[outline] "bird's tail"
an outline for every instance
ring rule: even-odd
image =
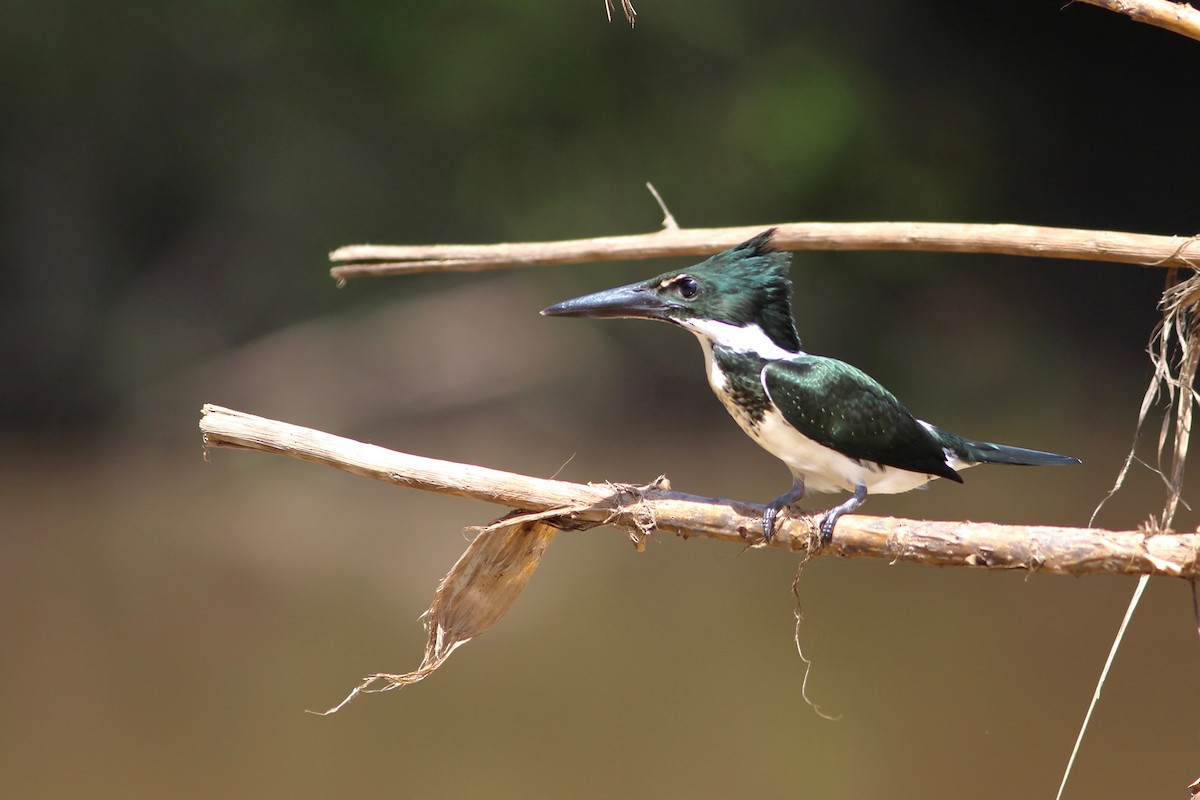
[[[961,460],[971,463],[986,463],[1041,466],[1046,465],[1056,466],[1080,464],[1080,460],[1073,457],[1037,450],[967,439],[939,430],[937,432],[944,445],[959,456]]]

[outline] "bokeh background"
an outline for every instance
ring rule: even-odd
[[[664,472],[682,490],[765,501],[788,486],[787,470],[744,438],[709,394],[694,340],[664,326],[539,318],[543,305],[652,274],[679,262],[608,264],[332,283],[325,254],[339,244],[521,241],[652,231],[662,216],[642,184],[652,181],[685,227],[809,220],[1002,221],[1188,235],[1198,230],[1195,91],[1200,44],[1094,8],[1053,2],[639,0],[639,26],[605,22],[602,0],[80,2],[13,0],[0,27],[0,222],[5,279],[0,294],[0,797],[1052,797],[1134,580],[997,574],[822,558],[807,566],[800,586],[812,697],[839,721],[821,720],[800,697],[803,666],[793,646],[795,555],[655,536],[642,555],[612,528],[560,536],[512,614],[419,687],[359,699],[332,718],[304,714],[337,703],[364,673],[415,668],[424,639],[417,617],[476,526],[502,509],[395,488],[282,458],[202,449],[195,422],[209,401],[430,456],[582,481],[647,481]],[[1145,351],[1164,277],[1159,269],[968,255],[805,253],[795,257],[796,308],[806,348],[862,365],[924,417],[964,434],[1078,455],[1086,465],[1066,471],[981,468],[956,485],[870,501],[872,514],[1083,525],[1121,466],[1149,370]],[[1200,652],[1186,583],[1152,582],[1085,741],[1067,797],[1181,797],[1200,770]],[[1098,522],[1127,530],[1163,506],[1161,481],[1141,466]]]

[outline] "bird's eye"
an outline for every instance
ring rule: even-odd
[[[681,297],[685,299],[693,299],[699,292],[699,285],[695,278],[686,275],[682,275],[676,281],[676,287]]]

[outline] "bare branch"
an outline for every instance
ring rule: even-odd
[[[613,524],[637,538],[649,530],[758,545],[763,506],[724,499],[705,498],[672,491],[664,480],[646,487],[610,483],[585,485],[544,479],[401,453],[314,430],[205,404],[200,423],[206,448],[233,447],[285,455],[408,487],[472,498],[539,513],[535,516],[564,529]],[[848,557],[870,557],[927,564],[1017,569],[1075,575],[1110,573],[1163,575],[1194,579],[1200,577],[1200,534],[1125,532],[1043,526],[1015,526],[984,523],[924,521],[851,515],[840,519],[834,543],[822,551]],[[816,541],[816,516],[791,516],[781,522],[774,546],[803,551]]]
[[[1127,263],[1147,266],[1184,267],[1200,265],[1200,238],[1006,224],[980,224],[891,222],[837,223],[812,222],[776,224],[775,245],[787,250],[887,250],[986,253]],[[335,279],[442,271],[475,271],[572,263],[703,255],[718,252],[756,235],[770,225],[708,229],[666,229],[646,234],[548,242],[508,243],[485,245],[350,245],[331,252],[330,259],[339,264],[330,270]]]
[[[1078,0],[1081,2],[1126,15],[1135,21],[1163,28],[1186,37],[1200,41],[1200,11],[1187,3],[1173,2],[1169,0]]]

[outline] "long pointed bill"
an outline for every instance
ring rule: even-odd
[[[663,301],[653,289],[644,287],[642,283],[635,283],[574,298],[551,306],[541,311],[541,315],[576,317],[664,319],[671,305]]]

